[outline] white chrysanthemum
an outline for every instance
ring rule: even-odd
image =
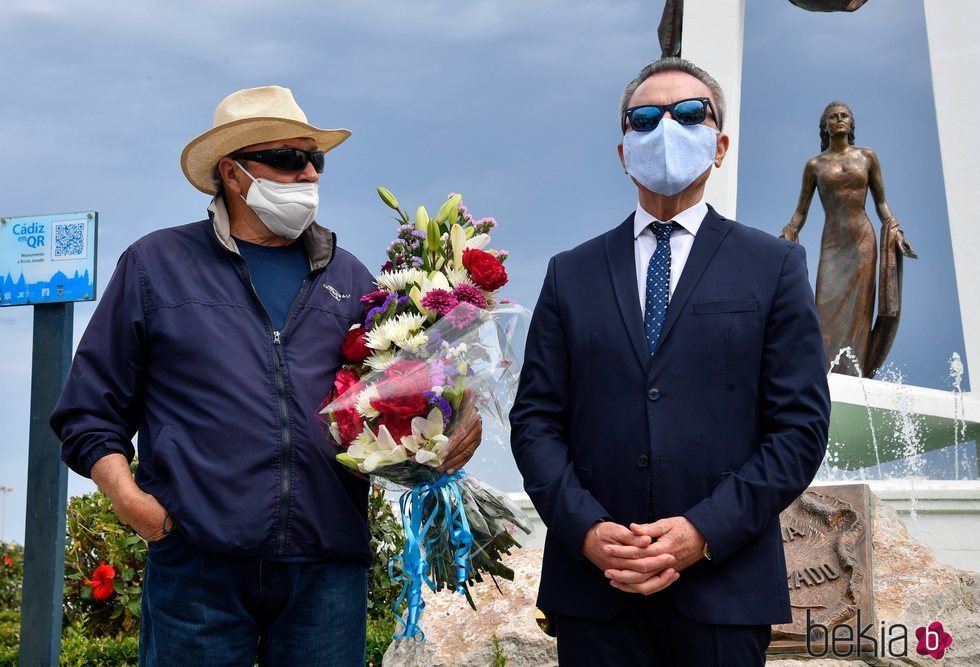
[[[385,351],[376,351],[363,362],[374,371],[383,371],[393,364],[396,360],[396,350],[387,350]]]
[[[462,267],[455,267],[453,268],[447,268],[444,272],[450,284],[454,288],[462,284],[476,287],[475,284],[471,278],[468,271]]]
[[[367,347],[376,350],[387,350],[397,341],[405,340],[414,335],[421,329],[426,321],[425,316],[413,313],[403,313],[375,325],[367,334],[365,343]]]
[[[376,387],[371,386],[361,392],[356,401],[354,407],[358,413],[367,419],[373,419],[379,417],[380,413],[372,407],[370,401],[379,398],[379,393]]]
[[[396,346],[413,354],[421,354],[424,350],[428,343],[428,337],[424,332],[420,332],[404,340],[399,341],[395,341]]]
[[[393,271],[386,271],[379,274],[375,279],[376,284],[381,288],[391,292],[403,292],[409,284],[420,284],[426,273],[416,268],[410,268]]]

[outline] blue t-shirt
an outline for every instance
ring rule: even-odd
[[[295,299],[304,279],[310,271],[309,259],[304,244],[299,240],[287,246],[265,246],[246,242],[236,238],[235,241],[241,255],[246,262],[251,280],[259,298],[270,318],[274,329],[281,331],[284,327],[290,307]]]

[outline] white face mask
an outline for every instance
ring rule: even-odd
[[[670,118],[663,118],[655,129],[649,132],[630,131],[623,139],[623,150],[625,167],[630,176],[650,191],[667,196],[679,193],[690,185],[713,164],[716,152],[718,131],[703,124],[683,125]]]
[[[240,163],[234,162],[253,182],[244,200],[269,230],[278,236],[296,240],[312,222],[316,215],[319,201],[318,184],[313,182],[295,183],[282,183],[265,179],[255,179]]]

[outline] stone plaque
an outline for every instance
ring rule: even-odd
[[[874,610],[870,520],[870,492],[866,484],[810,487],[780,514],[780,519],[787,570],[787,580],[794,622],[773,627],[770,653],[820,654],[825,647],[835,646],[842,654],[850,650],[857,653],[862,632],[870,626],[870,632],[876,634]],[[867,642],[862,642],[860,649],[869,649]]]

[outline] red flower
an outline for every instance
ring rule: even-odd
[[[506,284],[508,280],[506,270],[499,260],[489,253],[478,249],[471,248],[464,250],[462,259],[464,266],[470,274],[475,284],[485,291],[494,291]]]
[[[5,566],[11,566],[12,564],[12,560],[9,554],[10,553],[4,553],[3,561]]]
[[[375,384],[380,396],[371,400],[371,406],[381,414],[378,424],[386,426],[396,440],[411,433],[411,419],[427,413],[429,406],[422,393],[432,389],[428,364],[415,360],[402,360],[386,369],[384,377]]]
[[[348,368],[344,368],[337,372],[334,379],[334,385],[330,401],[344,394],[359,383],[359,378],[356,372]]]
[[[366,339],[367,331],[362,327],[357,327],[349,330],[341,346],[341,351],[344,357],[354,362],[359,363],[363,361],[372,354],[373,350],[366,346]]]
[[[111,596],[114,591],[112,580],[115,578],[115,569],[101,561],[99,567],[93,572],[92,579],[84,581],[92,588],[93,598],[98,601],[102,601]]]
[[[353,408],[346,408],[348,409],[335,410],[332,414],[333,419],[337,426],[341,442],[337,444],[347,448],[351,443],[363,429],[363,420],[359,413]]]

